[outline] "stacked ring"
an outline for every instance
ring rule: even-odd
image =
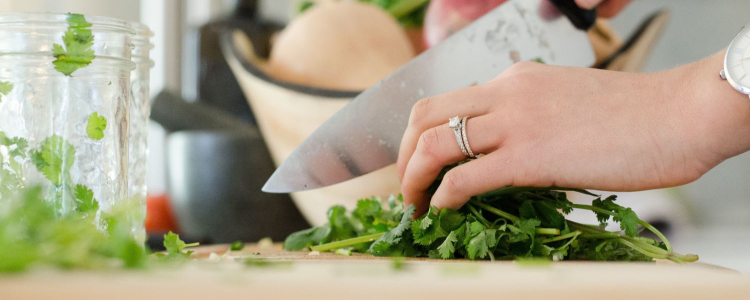
[[[469,158],[474,158],[475,156],[469,145],[469,142],[467,136],[466,124],[468,119],[466,116],[462,118],[460,128],[461,126],[463,144],[466,151],[464,154]]]
[[[448,124],[449,126],[454,132],[455,137],[461,151],[465,156],[470,157],[465,146],[464,140],[463,137],[462,121],[460,117],[456,116],[457,117],[450,118]]]

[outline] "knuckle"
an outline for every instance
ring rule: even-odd
[[[434,98],[428,97],[429,98],[424,98],[418,101],[412,108],[409,120],[409,126],[417,128],[420,128],[430,111],[431,106]]]
[[[423,133],[420,137],[419,141],[417,146],[419,154],[430,160],[435,161],[437,158],[438,150],[437,150],[440,144],[440,136],[438,130],[435,128],[431,128]]]
[[[466,188],[467,179],[465,173],[461,169],[455,168],[446,173],[441,184],[446,191],[452,195],[461,195],[463,190]]]

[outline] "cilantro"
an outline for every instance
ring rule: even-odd
[[[53,205],[44,198],[43,188],[39,187],[21,187],[11,191],[0,191],[0,210],[4,214],[0,221],[0,273],[25,271],[34,265],[48,265],[67,269],[76,268],[90,269],[111,266],[122,266],[128,268],[139,268],[145,265],[148,251],[132,237],[129,223],[120,220],[127,220],[129,210],[119,204],[114,205],[109,212],[101,212],[101,217],[108,225],[105,233],[97,227],[96,214],[85,214],[74,211],[65,216],[58,216]]]
[[[57,135],[53,135],[43,141],[38,149],[30,152],[31,161],[41,173],[56,186],[61,187],[66,182],[70,182],[70,170],[75,160],[75,156],[76,152],[74,146],[69,143],[61,137]]]
[[[236,241],[230,245],[230,251],[238,251],[242,250],[245,246],[245,244],[241,241]]]
[[[187,244],[179,238],[179,235],[174,233],[171,231],[164,235],[164,240],[163,244],[166,250],[167,254],[165,257],[171,259],[186,259],[194,252],[192,251],[183,252],[185,248],[198,246],[200,243],[195,243]]]
[[[0,103],[2,103],[3,97],[4,96],[8,95],[10,93],[14,86],[12,83],[3,81],[0,81]]]
[[[72,73],[81,68],[89,65],[95,57],[94,50],[90,48],[93,46],[94,37],[90,29],[92,24],[87,22],[82,14],[69,14],[68,19],[69,28],[62,37],[64,46],[59,44],[54,44],[52,49],[53,55],[56,59],[53,63],[56,70],[67,76],[71,76]]]
[[[330,231],[330,226],[326,225],[321,227],[312,228],[293,233],[286,238],[283,244],[283,249],[289,251],[297,251],[302,250],[308,248],[313,245],[317,245],[323,243],[324,239],[329,235]]]
[[[413,205],[403,208],[401,196],[389,198],[387,207],[377,198],[361,199],[351,215],[346,215],[342,207],[333,207],[328,214],[329,223],[320,227],[304,230],[290,235],[285,242],[284,248],[288,250],[299,250],[310,247],[314,251],[336,251],[340,254],[352,252],[369,253],[376,256],[405,257],[424,257],[444,259],[456,258],[502,260],[517,259],[550,261],[573,260],[638,261],[650,261],[654,259],[668,259],[677,262],[691,262],[697,260],[697,256],[680,254],[672,251],[669,241],[657,230],[639,218],[632,209],[615,204],[616,196],[611,196],[603,199],[587,190],[565,188],[506,187],[485,194],[472,197],[467,205],[458,210],[442,209],[432,206],[425,215],[414,218],[415,209]],[[594,212],[602,225],[611,219],[620,224],[621,231],[608,232],[600,226],[579,224],[565,219],[565,215],[574,209],[582,209]],[[596,198],[591,205],[574,204],[568,200],[565,192],[576,192]],[[640,236],[638,225],[653,232],[661,241]],[[433,187],[440,183],[440,176]]]
[[[352,249],[350,248],[340,248],[335,251],[335,254],[345,256],[351,256],[352,254]]]
[[[75,186],[75,197],[79,202],[77,206],[77,210],[82,213],[96,212],[99,208],[98,201],[94,197],[94,193],[89,189],[85,186],[80,184]]]
[[[441,244],[437,249],[442,259],[448,259],[454,257],[455,249],[455,244],[458,242],[457,233],[452,231]]]
[[[101,140],[104,136],[104,131],[107,127],[107,120],[96,112],[95,112],[89,116],[87,123],[86,131],[89,138],[96,140]]]

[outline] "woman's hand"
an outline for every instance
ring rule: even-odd
[[[605,18],[610,18],[615,16],[625,8],[632,0],[576,0],[576,3],[581,7],[585,9],[591,9],[597,7],[598,11],[598,15]]]
[[[483,157],[461,165],[448,172],[431,200],[431,204],[441,208],[459,208],[473,196],[509,185],[542,187],[555,186],[617,191],[631,191],[675,186],[691,182],[725,159],[750,149],[750,101],[719,78],[723,53],[706,60],[662,73],[624,73],[591,69],[551,66],[528,62],[518,63],[487,84],[467,88],[419,101],[414,107],[401,146],[398,164],[405,204],[415,204],[420,213],[425,212],[430,204],[427,190],[445,166],[465,160],[452,131],[447,124],[449,118],[456,116],[470,116],[466,126],[469,143],[474,153],[484,153]]]

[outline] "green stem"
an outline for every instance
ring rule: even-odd
[[[667,248],[667,252],[672,252],[672,246],[668,239],[657,229],[650,224],[644,221],[639,219],[638,222],[639,224],[653,233],[664,243]],[[572,207],[577,209],[581,209],[593,211],[599,213],[606,214],[615,217],[619,217],[619,215],[613,212],[603,209],[589,205],[573,204]]]
[[[474,205],[470,204],[468,206],[471,211],[480,222],[486,227],[490,227],[490,225],[489,221],[484,218],[473,206]]]
[[[653,258],[664,259],[668,258],[668,255],[664,254],[660,254],[651,252],[636,245],[624,239],[617,239],[617,241],[635,250],[636,251]]]
[[[535,231],[536,234],[545,235],[558,235],[560,234],[560,230],[556,228],[536,228]]]
[[[577,230],[577,231],[572,232],[567,234],[558,236],[551,238],[545,239],[541,239],[540,242],[544,244],[563,240],[570,238],[574,238],[582,234],[582,232]]]
[[[473,204],[489,212],[514,222],[518,221],[520,218],[509,213],[503,211],[499,209],[483,203],[476,201],[471,204]]]
[[[186,243],[185,248],[191,247],[195,247],[200,245],[199,244],[197,241],[196,243],[187,244]]]
[[[562,249],[567,247],[575,241],[581,234],[581,232],[579,231],[575,231],[578,233],[572,237],[569,241],[562,246],[557,249]]]
[[[343,240],[324,244],[310,247],[312,251],[318,251],[323,252],[333,250],[340,248],[353,246],[377,240],[385,234],[385,232],[380,233],[364,236]]]

